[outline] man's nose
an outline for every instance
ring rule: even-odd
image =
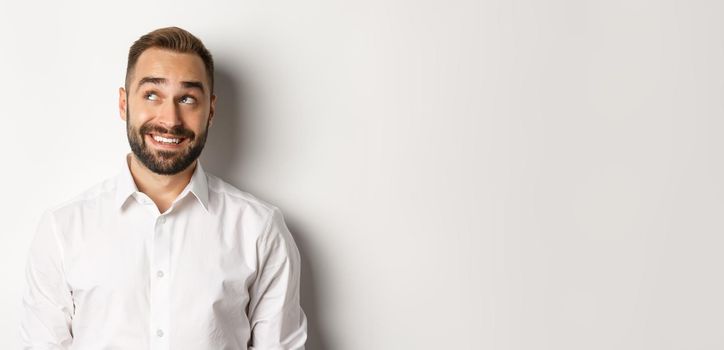
[[[171,128],[178,125],[182,124],[180,109],[178,105],[174,99],[167,99],[163,104],[160,109],[157,117],[158,123],[167,128]]]

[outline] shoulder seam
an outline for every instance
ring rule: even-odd
[[[75,204],[80,202],[84,202],[92,200],[100,196],[116,190],[117,184],[113,184],[107,189],[98,190],[98,192],[94,193],[92,197],[86,197],[85,195],[90,191],[100,186],[108,180],[105,180],[100,182],[95,185],[90,187],[78,194],[71,198],[56,204],[49,207],[49,210],[54,212],[56,211]]]
[[[228,195],[234,198],[244,200],[258,204],[264,207],[270,211],[270,212],[278,209],[276,206],[258,198],[255,196],[232,185],[228,183],[222,179],[215,176],[207,173],[207,176],[212,175],[207,178],[208,187],[209,191],[213,192],[217,194]],[[228,185],[236,191],[225,191],[220,188],[224,184]],[[212,178],[215,186],[212,186]]]

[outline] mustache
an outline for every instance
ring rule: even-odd
[[[138,130],[142,135],[151,133],[160,134],[169,134],[174,137],[179,138],[185,138],[192,139],[195,135],[193,131],[186,129],[182,126],[178,125],[169,129],[158,125],[153,125],[145,124]]]

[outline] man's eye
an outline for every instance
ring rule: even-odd
[[[146,93],[144,96],[145,99],[154,101],[157,100],[158,100],[158,96],[155,93],[151,92],[150,93]]]
[[[183,96],[180,100],[181,103],[188,104],[192,104],[196,103],[196,99],[194,97],[188,96]]]

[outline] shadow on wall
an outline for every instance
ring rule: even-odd
[[[235,186],[243,190],[243,172],[245,161],[253,156],[250,152],[260,149],[252,144],[254,136],[249,133],[250,129],[246,127],[254,116],[250,115],[248,99],[249,94],[246,86],[237,74],[232,74],[233,68],[217,61],[215,69],[215,85],[214,89],[217,96],[217,103],[215,116],[201,160],[204,167],[208,171]],[[299,249],[302,261],[301,272],[301,303],[308,320],[308,339],[306,345],[306,350],[328,350],[319,328],[318,315],[320,315],[318,301],[318,294],[314,277],[314,263],[312,254],[307,254],[306,234],[290,223],[295,221],[290,214],[285,212],[284,217]]]

